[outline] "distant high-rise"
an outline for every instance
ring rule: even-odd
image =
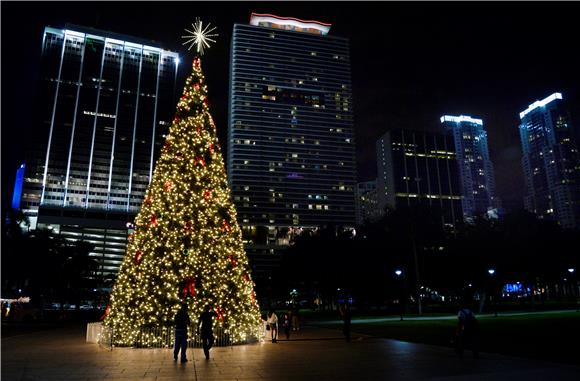
[[[440,209],[444,226],[453,227],[463,218],[461,204],[461,192],[458,174],[458,166],[452,137],[447,134],[441,134],[399,129],[394,129],[384,134],[376,143],[378,177],[377,175],[377,188],[379,207],[382,212],[387,206],[395,209],[399,206],[409,206],[421,204]]]
[[[356,211],[356,221],[357,225],[360,225],[367,221],[372,221],[381,217],[381,210],[378,205],[377,183],[376,179],[371,181],[361,182],[356,184],[356,197],[355,201]]]
[[[459,173],[461,188],[463,213],[465,218],[486,215],[488,211],[499,206],[495,196],[495,182],[493,166],[489,154],[487,134],[483,126],[483,121],[469,116],[453,116],[446,115],[439,118],[446,130],[453,135],[459,168]]]
[[[534,102],[525,110],[519,114],[521,122],[519,128],[523,154],[522,162],[525,176],[525,190],[524,205],[526,209],[542,218],[548,218],[556,221],[565,228],[575,229],[580,228],[580,156],[574,137],[570,116],[565,107],[561,93],[555,93],[542,100]]]
[[[34,114],[38,115],[39,135],[34,147],[29,151],[21,207],[31,220],[32,226],[49,226],[67,238],[87,240],[96,245],[92,255],[100,260],[102,274],[115,274],[124,256],[127,234],[127,222],[132,220],[140,206],[168,127],[171,121],[175,105],[175,87],[178,59],[177,53],[164,50],[153,42],[84,27],[66,25],[66,29],[45,28],[42,46],[40,97]]]
[[[348,39],[329,35],[330,24],[269,15],[252,14],[250,25],[234,24],[231,54],[229,129],[228,140],[228,175],[238,212],[238,218],[246,237],[249,253],[273,254],[282,232],[297,227],[316,227],[330,224],[348,226],[355,226],[354,190],[355,184],[355,154],[349,48]]]

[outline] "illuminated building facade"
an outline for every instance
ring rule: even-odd
[[[127,235],[127,222],[132,221],[140,206],[175,108],[175,92],[178,58],[177,53],[161,49],[152,42],[89,28],[67,25],[66,30],[45,27],[42,44],[42,52],[40,96],[36,110],[42,133],[27,155],[27,169],[23,188],[21,208],[29,217],[32,227],[50,227],[69,239],[82,239],[96,245],[91,254],[99,259],[103,276],[116,273],[124,255]]]
[[[534,102],[525,110],[519,114],[521,120],[519,130],[523,153],[522,163],[525,177],[525,189],[524,208],[542,218],[555,219],[563,228],[576,229],[580,228],[580,156],[574,136],[569,114],[566,109],[561,93],[555,93],[542,100]]]
[[[478,119],[463,115],[457,116],[444,115],[439,119],[446,131],[453,136],[459,169],[462,198],[462,207],[465,219],[469,219],[473,217],[487,215],[488,211],[495,209],[499,206],[495,196],[495,180],[492,162],[489,155],[487,133],[484,128],[482,119]]]
[[[442,222],[445,226],[453,228],[462,218],[461,191],[459,179],[459,171],[453,139],[450,135],[398,129],[394,129],[389,131],[377,140],[376,146],[378,175],[377,180],[378,203],[381,211],[388,207],[394,209],[402,205],[410,206],[418,204],[426,205],[439,210],[442,216]]]
[[[357,225],[361,225],[367,221],[374,221],[381,217],[381,210],[378,205],[377,182],[376,180],[357,183],[356,188],[356,196],[355,200],[356,214],[356,221]]]
[[[349,48],[347,39],[329,35],[330,24],[266,15],[252,14],[250,25],[234,24],[231,55],[229,129],[228,134],[228,176],[249,253],[273,254],[277,247],[286,245],[285,232],[300,228],[317,227],[330,224],[345,226],[355,226],[354,190],[355,186],[355,154]]]

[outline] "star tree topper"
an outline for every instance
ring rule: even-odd
[[[191,44],[188,48],[189,51],[195,44],[198,54],[201,56],[204,52],[204,48],[209,48],[210,46],[209,42],[215,43],[215,40],[211,38],[219,35],[216,33],[211,34],[217,27],[211,27],[209,22],[204,28],[202,21],[197,17],[195,23],[192,23],[193,31],[187,29],[183,29],[190,34],[181,36],[187,40],[181,45]]]

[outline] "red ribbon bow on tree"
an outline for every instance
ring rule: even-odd
[[[183,288],[183,295],[185,298],[188,294],[193,297],[194,296],[196,295],[195,283],[195,279],[193,278],[187,278],[186,281],[185,285]]]

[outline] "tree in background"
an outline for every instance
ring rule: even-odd
[[[111,295],[110,306],[104,324],[113,328],[115,344],[133,345],[142,327],[162,327],[159,336],[141,336],[140,340],[144,345],[156,343],[166,334],[182,302],[187,302],[191,316],[199,316],[206,304],[217,312],[217,326],[223,328],[233,342],[243,341],[249,335],[257,335],[261,322],[248,260],[244,250],[240,228],[236,220],[236,212],[228,185],[223,159],[217,139],[216,130],[207,102],[207,90],[199,58],[194,58],[192,73],[187,80],[171,127],[140,211],[135,221],[135,232],[130,236],[126,255]]]

